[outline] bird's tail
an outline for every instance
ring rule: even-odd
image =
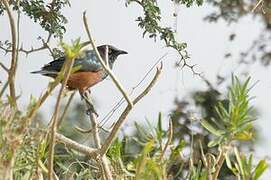
[[[52,76],[57,75],[58,72],[52,71],[42,70],[38,70],[40,71],[32,71],[31,73],[35,74],[39,74],[47,76],[51,76],[50,75]]]
[[[40,71],[33,71],[29,73],[38,74],[42,74],[42,70],[38,70]]]

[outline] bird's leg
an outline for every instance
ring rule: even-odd
[[[94,113],[98,118],[98,114],[95,109],[92,101],[90,97],[90,90],[88,90],[82,93],[80,92],[81,97],[84,101],[85,100],[86,103],[88,107],[87,111],[86,112],[88,116],[90,113]]]

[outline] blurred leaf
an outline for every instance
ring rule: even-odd
[[[212,140],[208,143],[208,147],[213,147],[220,144],[222,140],[222,138],[221,137],[217,137],[219,138],[214,138],[216,139]]]
[[[206,120],[202,119],[200,122],[202,126],[208,130],[210,132],[216,136],[222,136],[225,132],[221,130],[218,129],[212,125]]]
[[[265,160],[260,160],[260,161],[257,165],[254,171],[254,173],[253,180],[258,180],[259,178],[264,172],[265,171],[267,170],[268,166]]]

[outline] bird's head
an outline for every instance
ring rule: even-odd
[[[97,48],[99,52],[103,59],[104,57],[105,59],[106,47],[107,46],[108,48],[108,60],[110,65],[114,65],[113,64],[119,55],[124,54],[128,54],[126,51],[122,50],[121,50],[111,45],[102,45],[100,46],[97,47]]]

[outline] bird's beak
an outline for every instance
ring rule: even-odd
[[[118,54],[128,54],[128,52],[121,50],[120,49]]]

